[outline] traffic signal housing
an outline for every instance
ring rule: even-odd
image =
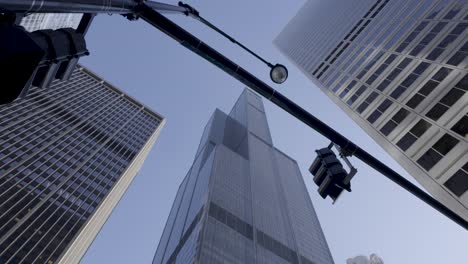
[[[314,176],[313,179],[315,183],[318,187],[318,191],[321,197],[325,199],[328,196],[335,202],[344,190],[351,192],[351,188],[350,181],[356,172],[356,169],[350,165],[349,161],[346,158],[346,163],[351,167],[351,171],[348,173],[343,167],[340,161],[330,147],[316,150],[317,156],[309,168],[310,173]]]
[[[80,57],[85,56],[89,54],[83,34],[71,28],[67,28],[55,30],[40,30],[33,32],[28,32],[22,27],[15,24],[16,19],[14,13],[8,12],[2,12],[0,16],[0,75],[2,78],[2,86],[0,89],[0,105],[9,103],[18,98],[26,95],[30,86],[33,85],[43,89],[48,88],[54,79],[68,80]]]

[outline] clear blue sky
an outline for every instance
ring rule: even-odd
[[[82,260],[83,264],[111,263],[116,264],[143,264],[151,262],[179,184],[191,165],[203,129],[215,107],[228,112],[245,86],[142,21],[129,21],[118,15],[100,15],[95,20],[87,36],[90,56],[80,62],[168,119],[167,123],[140,172]],[[468,256],[468,233],[356,159],[352,159],[359,171],[352,183],[353,192],[344,194],[335,205],[319,196],[307,169],[314,157],[314,150],[326,146],[328,141],[269,102],[265,102],[266,111],[275,145],[298,161],[336,264],[344,263],[346,258],[360,254],[378,253],[388,263],[422,263],[429,264],[452,263],[466,263]],[[408,174],[395,162],[316,87],[280,54],[272,45],[272,41],[303,4],[303,0],[280,1],[276,0],[235,1],[221,0],[194,0],[189,2],[206,18],[273,63],[279,62],[289,66],[290,77],[286,83],[274,87],[351,139],[409,179]],[[179,15],[169,15],[173,20],[240,64],[260,78],[270,83],[266,66],[194,20]]]

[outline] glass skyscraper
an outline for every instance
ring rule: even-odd
[[[428,191],[437,199],[468,221],[468,38],[468,2],[464,0],[355,0],[351,1],[329,0],[309,0],[274,41],[275,45],[319,88],[360,126]]]
[[[67,264],[78,263],[85,252],[136,175],[164,123],[163,117],[149,109],[85,68],[78,66],[68,82],[57,81],[48,89],[31,88],[28,95],[9,104],[0,106],[0,264],[34,263],[60,263]]]
[[[261,98],[245,88],[229,115],[216,110],[206,126],[192,166],[180,186],[176,196],[152,264],[179,263],[183,264],[194,263],[212,264],[217,263],[273,263],[322,264],[333,263],[332,257],[296,162],[273,146]]]

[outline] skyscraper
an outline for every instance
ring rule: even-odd
[[[205,128],[192,166],[180,186],[176,196],[152,264],[167,263],[293,263],[309,264],[314,263],[334,263],[328,246],[304,184],[300,171],[296,162],[273,146],[261,98],[246,88],[228,115],[216,109]]]
[[[467,59],[468,49],[467,33],[468,21],[468,8],[465,0],[363,0],[349,1],[327,0],[309,0],[273,42],[305,75],[360,126],[428,191],[437,199],[468,221],[468,94],[468,63]]]
[[[375,254],[371,254],[370,257],[364,256],[359,256],[352,258],[347,259],[346,264],[384,264],[383,259],[378,256]]]
[[[28,97],[0,107],[0,263],[62,263],[67,264],[78,263],[85,252],[136,175],[157,137],[164,122],[163,118],[85,68],[79,66],[74,72],[68,82],[57,81],[48,89],[31,88]]]

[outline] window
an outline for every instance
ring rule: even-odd
[[[351,104],[354,103],[362,94],[367,88],[365,85],[362,85],[352,96],[346,103],[349,105],[353,105]]]
[[[345,89],[340,93],[339,97],[342,98],[354,87],[357,82],[358,81],[352,80],[354,81],[351,81]]]
[[[454,104],[464,95],[465,91],[461,90],[456,87],[454,87],[430,110],[427,112],[426,116],[436,121]]]
[[[448,68],[443,67],[431,78],[434,80],[441,82],[449,75],[452,70]]]
[[[405,151],[410,147],[411,147],[413,143],[425,133],[431,126],[431,124],[426,121],[422,119],[412,127],[409,132],[398,141],[396,145],[402,149],[404,151]]]
[[[357,108],[357,112],[360,113],[361,113],[377,98],[378,94],[379,93],[373,92],[364,100],[364,102]]]
[[[457,66],[462,62],[464,61],[468,54],[468,42],[466,42],[462,48],[453,55],[447,62],[447,64],[455,66]]]
[[[398,125],[399,124],[409,115],[409,111],[405,110],[407,109],[402,108],[379,130],[386,136],[388,136]]]
[[[451,150],[457,145],[459,141],[455,138],[448,134],[446,134],[434,144],[431,149],[430,149],[417,160],[417,163],[422,166],[425,170],[429,171],[434,166]]]
[[[468,116],[466,115],[465,115],[450,129],[465,138],[468,137]]]
[[[367,119],[369,122],[373,124],[382,114],[384,112],[391,106],[392,102],[391,100],[385,99],[377,108]]]
[[[456,6],[450,10],[443,18],[444,19],[451,19],[455,17],[461,10],[461,6],[457,4],[458,5],[454,5]]]
[[[463,167],[458,170],[453,176],[444,183],[444,186],[448,188],[448,189],[458,197],[461,197],[468,189],[468,163],[466,163]]]
[[[422,86],[419,90],[406,104],[408,106],[414,109],[438,86],[440,81],[441,83],[449,74],[453,70],[443,67],[433,75],[431,80],[427,81],[428,82]],[[446,112],[448,108],[445,106],[441,106],[439,105],[429,112],[432,119],[436,120]]]

